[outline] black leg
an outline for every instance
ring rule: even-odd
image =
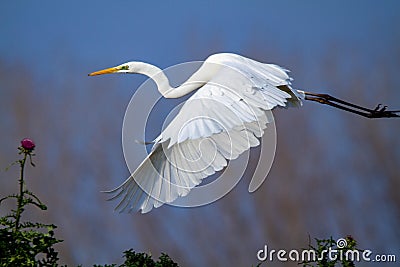
[[[305,100],[313,101],[319,103],[324,104],[353,113],[369,118],[385,118],[400,117],[400,110],[397,111],[387,110],[387,106],[382,106],[380,103],[375,109],[371,109],[356,105],[352,103],[341,100],[335,97],[331,96],[327,94],[320,94],[316,93],[304,92],[305,96]]]

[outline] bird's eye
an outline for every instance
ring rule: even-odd
[[[120,69],[121,70],[129,70],[129,66],[127,65],[123,65],[125,66],[121,66]]]

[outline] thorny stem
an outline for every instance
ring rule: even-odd
[[[19,193],[17,203],[16,220],[15,227],[15,231],[16,233],[19,229],[20,225],[19,221],[20,222],[21,215],[23,211],[24,189],[23,191],[24,181],[24,169],[28,153],[24,153],[24,158],[21,160],[19,160],[20,166],[21,167],[20,174],[19,184],[20,188],[19,189]]]

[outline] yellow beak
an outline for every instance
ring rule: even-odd
[[[88,76],[92,76],[106,74],[114,73],[120,70],[120,69],[116,67],[111,67],[113,68],[109,68],[94,72],[93,72],[89,74],[88,75]]]

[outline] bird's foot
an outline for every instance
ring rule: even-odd
[[[384,107],[382,104],[378,104],[374,110],[376,112],[382,112],[386,110],[387,110],[387,106],[385,105]]]
[[[386,109],[389,108],[385,105],[379,104],[370,112],[369,117],[372,118],[382,118],[387,117],[385,118],[396,117],[400,117],[400,111],[391,111]]]

